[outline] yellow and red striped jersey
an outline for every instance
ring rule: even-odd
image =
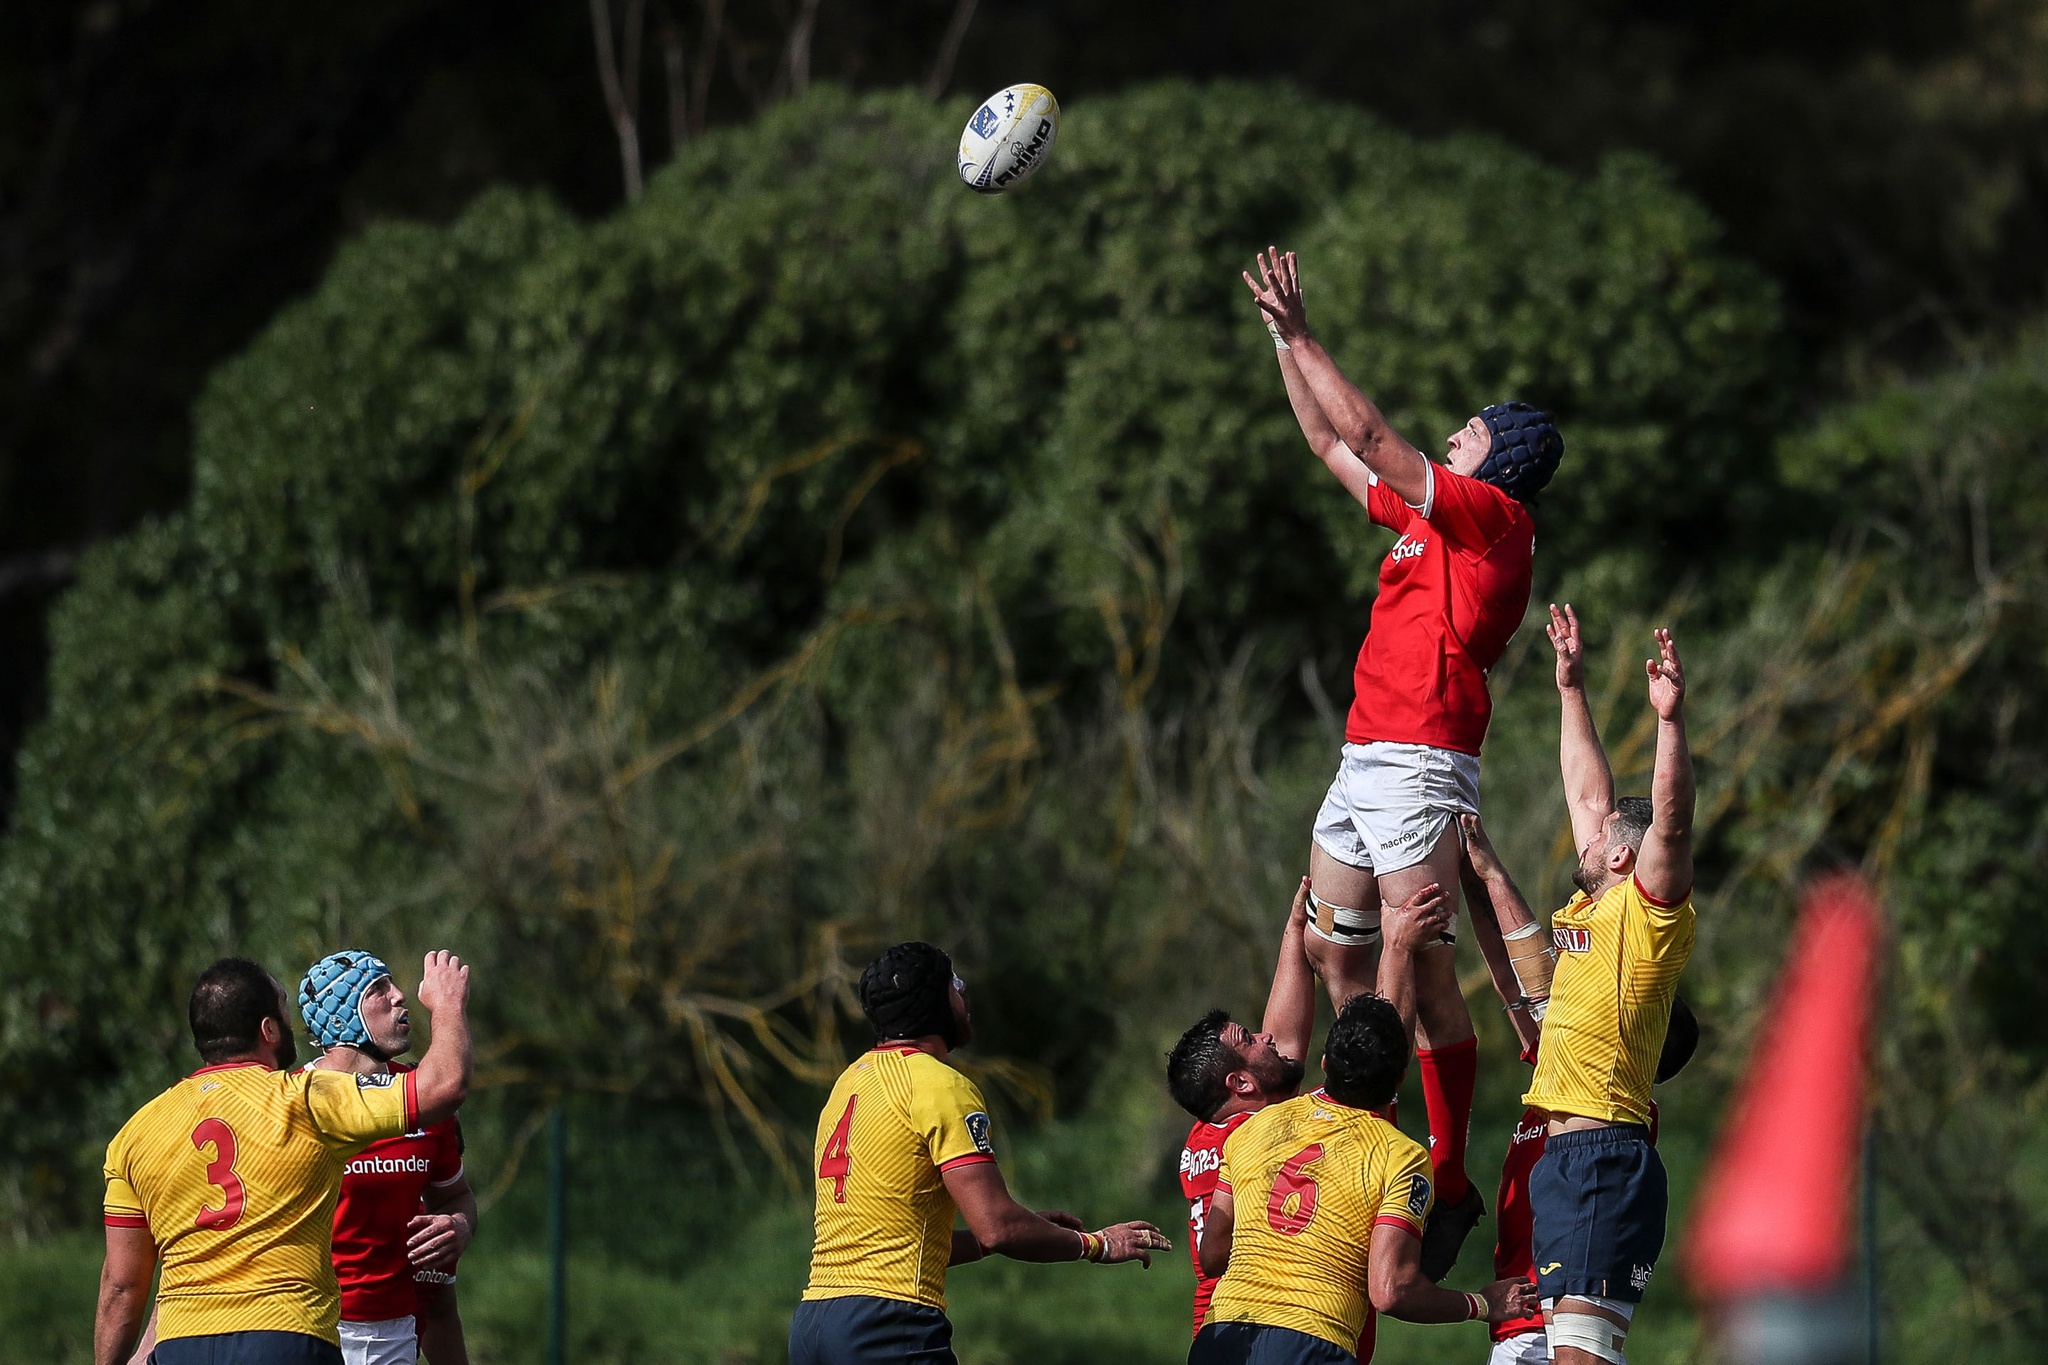
[[[1338,1103],[1321,1090],[1263,1109],[1231,1134],[1224,1146],[1217,1188],[1232,1193],[1234,1220],[1230,1261],[1211,1298],[1207,1322],[1240,1322],[1287,1328],[1318,1337],[1349,1353],[1356,1347],[1367,1318],[1369,1245],[1374,1226],[1389,1222],[1419,1235],[1433,1199],[1430,1162],[1424,1148],[1377,1114]]]
[[[941,1172],[958,1165],[994,1161],[988,1114],[980,1092],[968,1078],[928,1053],[906,1045],[884,1044],[856,1059],[837,1081],[818,1122],[815,1144],[817,1181],[814,1249],[806,1301],[860,1295],[896,1299],[942,1309],[956,1207],[944,1184]]]
[[[105,1218],[109,1225],[148,1228],[161,1261],[157,1329],[160,1340],[261,1330],[298,1332],[338,1343],[339,1296],[330,1251],[334,1211],[346,1159],[376,1140],[404,1133],[418,1123],[414,1074],[363,1076],[321,1069],[282,1074],[254,1062],[201,1068],[143,1107],[117,1133],[107,1148]]]
[[[1552,917],[1557,962],[1535,1075],[1523,1102],[1552,1113],[1644,1125],[1651,1121],[1651,1092],[1679,980],[1694,945],[1696,915],[1689,896],[1668,905],[1647,895],[1632,875],[1593,900],[1581,893]]]

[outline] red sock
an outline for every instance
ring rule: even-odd
[[[1432,1049],[1417,1049],[1417,1054],[1430,1134],[1430,1154],[1435,1176],[1437,1202],[1451,1206],[1464,1200],[1470,1187],[1465,1160],[1476,1081],[1477,1038],[1469,1038],[1459,1043]]]

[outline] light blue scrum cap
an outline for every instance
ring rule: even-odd
[[[372,1041],[360,1009],[362,995],[371,986],[390,975],[387,965],[373,954],[356,950],[346,950],[328,955],[308,969],[299,987],[298,1001],[302,1016],[314,1043],[319,1047],[362,1046]]]

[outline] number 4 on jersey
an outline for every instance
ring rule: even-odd
[[[818,1175],[820,1179],[832,1179],[835,1185],[834,1202],[845,1203],[845,1185],[850,1171],[849,1134],[858,1100],[858,1094],[850,1096],[845,1110],[829,1137],[820,1160]]]

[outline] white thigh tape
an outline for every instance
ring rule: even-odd
[[[1379,911],[1363,911],[1330,903],[1310,892],[1309,931],[1326,940],[1341,946],[1373,946],[1381,940]]]
[[[1617,1324],[1605,1316],[1564,1310],[1560,1307],[1550,1317],[1546,1330],[1553,1357],[1558,1349],[1569,1348],[1581,1350],[1613,1365],[1626,1365],[1624,1350],[1628,1327]]]

